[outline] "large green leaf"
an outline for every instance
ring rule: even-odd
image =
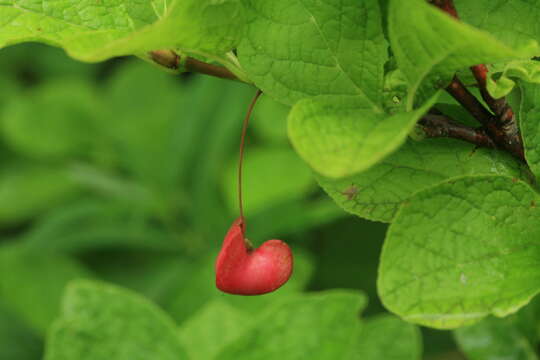
[[[381,97],[383,82],[383,66],[387,56],[387,45],[383,35],[379,5],[377,0],[367,0],[360,2],[353,0],[326,0],[322,1],[310,0],[245,0],[244,4],[248,10],[248,23],[246,36],[239,46],[239,59],[251,80],[266,93],[282,102],[292,105],[301,98],[319,95],[334,95],[357,99],[364,107],[376,112],[381,112]]]
[[[388,232],[381,259],[379,270],[378,289],[382,300],[387,308],[409,321],[439,328],[452,328],[472,323],[490,314],[504,316],[514,312],[529,302],[540,289],[538,282],[540,278],[539,264],[540,214],[540,197],[526,184],[515,178],[500,176],[483,176],[454,179],[419,193],[402,206]]]
[[[41,333],[45,331],[58,314],[58,310],[63,289],[69,281],[79,278],[86,278],[90,276],[89,272],[76,261],[67,257],[50,253],[45,256],[38,252],[30,252],[20,247],[9,246],[0,247],[0,301],[5,303],[7,307],[17,314],[32,328]]]
[[[188,358],[178,336],[176,327],[172,320],[161,310],[143,297],[129,291],[109,285],[87,281],[79,281],[73,283],[68,287],[63,301],[62,316],[52,328],[48,338],[45,360],[69,360],[73,359],[90,360],[128,359],[133,360],[143,359],[168,360],[180,360]]]
[[[299,341],[308,332],[311,338],[323,335],[335,328],[332,318],[317,313],[317,302],[321,311],[338,311],[342,314],[339,334],[328,335],[336,346],[342,345],[340,350],[334,349],[331,357],[329,352],[326,358],[385,360],[389,359],[402,360],[417,360],[421,358],[422,349],[420,334],[416,327],[394,317],[386,315],[370,318],[364,322],[359,321],[358,295],[355,305],[353,301],[353,293],[335,291],[326,293],[298,295],[293,299],[276,302],[258,313],[250,316],[220,300],[213,300],[185,323],[180,330],[180,335],[187,347],[192,359],[212,360],[220,353],[219,359],[232,357],[266,359],[278,356],[267,349],[274,347],[286,359],[301,359],[298,354],[309,353],[316,342],[304,339]],[[282,319],[286,318],[289,313],[291,329]],[[348,296],[351,302],[349,310],[344,308]],[[253,341],[252,346],[241,347],[248,341]],[[320,345],[330,348],[330,344],[324,342]]]
[[[340,359],[350,359],[355,350],[355,338],[359,330],[359,312],[365,307],[367,299],[358,293],[341,291],[330,292],[298,297],[270,308],[265,315],[261,317],[253,327],[236,341],[227,347],[216,357],[220,360],[267,359],[298,360],[308,358],[313,360]]]
[[[73,57],[86,61],[99,61],[115,56],[137,54],[156,49],[167,48],[182,49],[221,55],[235,47],[239,40],[243,30],[243,9],[238,0],[221,0],[157,1],[153,0],[131,1],[103,0],[99,2],[88,0],[73,2],[43,1],[38,2],[11,0],[5,0],[0,5],[0,16],[3,20],[1,26],[0,47],[26,41],[40,41],[62,47]]]
[[[318,181],[327,193],[342,207],[347,211],[364,218],[378,221],[391,222],[400,205],[415,193],[451,178],[466,175],[504,175],[520,177],[522,168],[516,160],[503,152],[485,149],[475,149],[474,145],[451,139],[426,139],[421,141],[414,141],[410,140],[396,152],[368,170],[351,177],[339,179],[333,179],[317,175]]]
[[[391,46],[399,67],[409,82],[408,108],[412,109],[415,102],[420,98],[420,102],[439,88],[446,86],[456,71],[476,64],[502,62],[518,59],[526,60],[540,53],[540,49],[537,43],[532,41],[518,48],[514,49],[498,41],[487,33],[474,28],[451,17],[423,0],[413,0],[409,1],[391,0],[389,10],[389,33]]]
[[[420,108],[410,112],[401,112],[393,115],[381,114],[360,108],[356,102],[338,101],[333,97],[322,97],[302,100],[295,105],[289,116],[289,135],[294,146],[303,159],[322,175],[333,178],[345,177],[366,170],[390,154],[403,144],[418,120],[433,104],[437,97],[434,97]]]

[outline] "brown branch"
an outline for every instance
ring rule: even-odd
[[[460,102],[468,110],[483,124],[488,132],[498,145],[524,161],[524,154],[523,143],[518,125],[513,110],[507,102],[506,98],[494,99],[489,93],[487,89],[487,84],[488,68],[483,64],[479,64],[471,67],[471,70],[477,81],[480,91],[482,97],[490,109],[495,115],[489,121],[484,111],[479,109],[478,104],[472,104],[474,101],[467,101],[469,107]],[[430,0],[431,3],[455,18],[459,18],[454,4],[453,0]],[[454,86],[461,87],[456,82],[458,78],[454,78],[453,82],[450,86]],[[456,91],[454,88],[449,91]],[[463,99],[462,94],[459,94]],[[467,95],[466,99],[470,98]],[[453,95],[458,101],[457,97]],[[461,89],[457,90],[461,92]],[[480,104],[482,108],[485,108]]]
[[[456,122],[444,115],[437,113],[431,113],[424,116],[419,122],[424,131],[426,136],[431,138],[440,137],[445,137],[459,139],[473,144],[480,147],[496,148],[495,144],[483,128],[476,129]]]
[[[207,63],[188,56],[182,62],[181,56],[170,50],[156,50],[148,53],[151,59],[156,63],[167,68],[174,70],[179,70],[182,65],[187,72],[193,72],[230,80],[241,81],[230,71],[225,67]]]
[[[454,99],[460,103],[476,120],[480,122],[497,145],[502,148],[508,151],[519,159],[525,160],[522,142],[512,109],[508,106],[504,107],[504,113],[499,116],[494,115],[490,112],[484,106],[463,84],[456,76],[451,83],[446,89]]]
[[[494,124],[495,118],[490,112],[465,86],[455,75],[451,83],[447,86],[446,91],[459,103],[481,124],[487,128]]]

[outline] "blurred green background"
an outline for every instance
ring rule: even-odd
[[[214,289],[213,263],[226,230],[238,214],[236,199],[236,169],[241,122],[255,90],[243,84],[194,75],[173,76],[137,59],[120,59],[96,65],[82,64],[69,59],[58,49],[36,44],[27,44],[0,50],[0,301],[0,360],[41,359],[45,331],[59,313],[59,302],[66,283],[75,278],[97,278],[136,290],[161,306],[181,325],[207,303],[218,298],[249,311],[257,311],[276,299],[296,292],[338,288],[362,289],[369,296],[368,315],[384,311],[377,298],[375,286],[378,260],[386,225],[364,221],[343,212],[318,188],[310,171],[291,149],[286,136],[287,108],[263,96],[255,110],[248,134],[245,167],[245,201],[249,238],[257,245],[270,238],[284,239],[294,248],[296,264],[294,276],[283,289],[271,295],[244,298],[225,295]],[[447,332],[424,331],[425,354],[429,358],[437,352],[449,352],[454,346]]]

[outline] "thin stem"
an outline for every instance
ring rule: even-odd
[[[148,53],[151,59],[156,63],[167,68],[174,70],[179,70],[183,60],[183,65],[186,71],[191,72],[199,73],[215,77],[238,81],[242,81],[238,77],[225,67],[207,63],[188,56],[181,60],[181,56],[170,50],[156,50]]]
[[[480,147],[496,148],[495,144],[483,128],[473,128],[457,122],[446,116],[439,113],[431,113],[424,116],[419,122],[423,129],[427,137],[433,138],[436,137],[445,137],[459,139],[473,144]]]
[[[244,219],[243,197],[242,186],[243,164],[244,156],[245,140],[248,126],[254,107],[263,91],[259,90],[258,89],[250,104],[248,110],[244,119],[243,124],[241,135],[240,146],[239,151],[238,174],[238,196],[240,217],[242,220],[242,225],[241,227],[245,237],[245,229],[246,227]]]

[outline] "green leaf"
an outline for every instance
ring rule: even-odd
[[[254,326],[238,340],[224,349],[216,359],[222,360],[235,359],[273,359],[292,360],[309,358],[314,360],[323,359],[349,359],[360,324],[358,314],[365,307],[367,299],[356,292],[336,291],[330,291],[313,295],[305,295],[279,304],[268,310],[266,314],[260,318]]]
[[[389,359],[396,360],[418,360],[422,359],[422,342],[421,335],[417,327],[389,315],[380,315],[376,317],[370,318],[363,324],[355,347],[353,359],[364,360],[364,359],[375,360],[385,360]]]
[[[19,165],[15,166],[6,166],[0,174],[0,203],[11,205],[0,207],[0,224],[5,223],[13,223],[23,221],[39,214],[43,211],[49,209],[61,202],[71,198],[80,190],[67,170],[51,166],[42,166]]]
[[[536,84],[540,84],[540,62],[533,60],[517,60],[498,66],[494,66],[490,68],[490,75],[487,79],[487,88],[489,92],[494,98],[498,99],[509,94],[514,88],[518,79],[523,81]]]
[[[207,360],[214,359],[223,347],[239,338],[243,333],[247,332],[250,322],[254,320],[246,314],[222,301],[217,299],[210,302],[205,306],[191,318],[187,320],[180,329],[180,337],[186,345],[187,350],[191,360]]]
[[[105,0],[98,2],[87,0],[71,3],[48,1],[41,3],[23,2],[12,0],[7,0],[0,7],[0,16],[3,20],[0,38],[0,47],[27,41],[39,41],[62,47],[72,56],[82,61],[100,61],[114,56],[138,54],[162,48],[182,49],[221,55],[234,48],[239,41],[243,30],[242,22],[244,10],[238,0],[216,0],[162,1],[158,2],[150,0],[136,1],[125,1]]]
[[[361,217],[376,221],[391,222],[400,205],[417,192],[452,178],[467,175],[504,175],[521,177],[521,166],[514,158],[500,151],[484,149],[475,149],[474,145],[451,139],[427,139],[420,141],[414,141],[410,140],[396,152],[368,170],[351,177],[340,179],[332,179],[318,175],[317,179],[325,191],[345,210]]]
[[[455,331],[455,337],[460,347],[470,360],[478,360],[502,358],[521,360],[537,360],[538,358],[532,344],[507,319],[499,319],[490,317],[485,319],[477,324],[459,329]]]
[[[254,214],[271,207],[289,200],[298,200],[304,197],[308,191],[314,187],[314,182],[311,171],[289,147],[277,147],[248,148],[245,154],[243,184],[244,207],[247,213]],[[224,175],[223,192],[230,210],[235,214],[238,210],[238,195],[237,191],[238,173],[238,161],[236,153],[234,159],[227,168]]]
[[[24,155],[38,159],[57,158],[87,154],[91,152],[96,138],[96,131],[93,125],[96,114],[99,114],[99,104],[92,89],[87,82],[64,80],[56,82],[49,82],[13,99],[6,104],[6,108],[1,113],[1,124],[2,134],[10,148]]]
[[[300,156],[319,173],[327,177],[336,178],[348,176],[366,170],[390,154],[403,144],[418,120],[433,104],[436,100],[436,96],[415,111],[390,115],[378,114],[368,110],[359,108],[356,104],[342,101],[338,101],[334,98],[319,98],[302,100],[295,105],[289,116],[289,137]]]
[[[518,48],[513,49],[498,41],[487,33],[483,32],[457,20],[422,0],[403,1],[399,0],[391,0],[389,10],[389,34],[391,46],[400,69],[408,80],[409,86],[408,109],[412,109],[414,104],[429,97],[439,88],[446,86],[457,70],[478,64],[504,62],[512,60],[529,59],[540,52],[539,46],[534,40]]]
[[[164,312],[146,299],[132,292],[106,284],[87,281],[78,281],[73,283],[67,288],[62,307],[63,316],[53,327],[48,337],[45,360],[69,360],[74,359],[87,360],[125,359],[136,360],[140,359],[173,360],[187,359],[187,355],[180,341],[175,324]]]
[[[523,82],[520,82],[521,102],[517,114],[524,146],[526,160],[531,170],[537,178],[540,176],[540,122],[538,121],[540,118],[540,107],[538,101],[540,94],[540,85]]]
[[[516,84],[515,80],[519,79],[525,82],[540,84],[540,61],[529,60],[527,61],[512,61],[508,63],[499,71],[491,71],[487,81],[487,89],[493,97],[497,99],[508,95],[512,91]]]
[[[496,1],[486,0],[455,0],[455,4],[460,17],[464,21],[472,25],[490,33],[498,39],[512,46],[519,46],[528,42],[532,39],[536,40],[540,39],[540,30],[537,26],[537,21],[540,16],[540,8],[536,2],[530,2],[527,0],[500,0]]]
[[[387,56],[387,46],[383,33],[379,5],[377,0],[367,0],[360,2],[353,0],[338,1],[332,0],[319,1],[311,0],[278,0],[269,2],[265,0],[243,0],[248,12],[248,23],[245,37],[238,48],[239,60],[250,78],[261,89],[267,94],[286,104],[292,105],[303,98],[319,95],[334,95],[355,99],[374,112],[381,112],[381,96],[383,84],[383,66]]]
[[[38,252],[30,252],[20,247],[9,246],[0,247],[0,298],[5,305],[24,320],[27,325],[42,334],[57,316],[62,292],[66,284],[73,279],[90,277],[88,271],[73,259],[61,255],[49,254],[45,256]]]
[[[453,328],[473,323],[490,314],[505,316],[514,312],[529,302],[540,290],[536,280],[540,274],[537,267],[539,256],[536,240],[540,238],[540,229],[538,225],[540,197],[526,184],[515,178],[499,176],[482,176],[454,179],[419,193],[402,206],[389,229],[382,253],[379,270],[378,289],[381,298],[386,307],[408,321],[438,328]]]

